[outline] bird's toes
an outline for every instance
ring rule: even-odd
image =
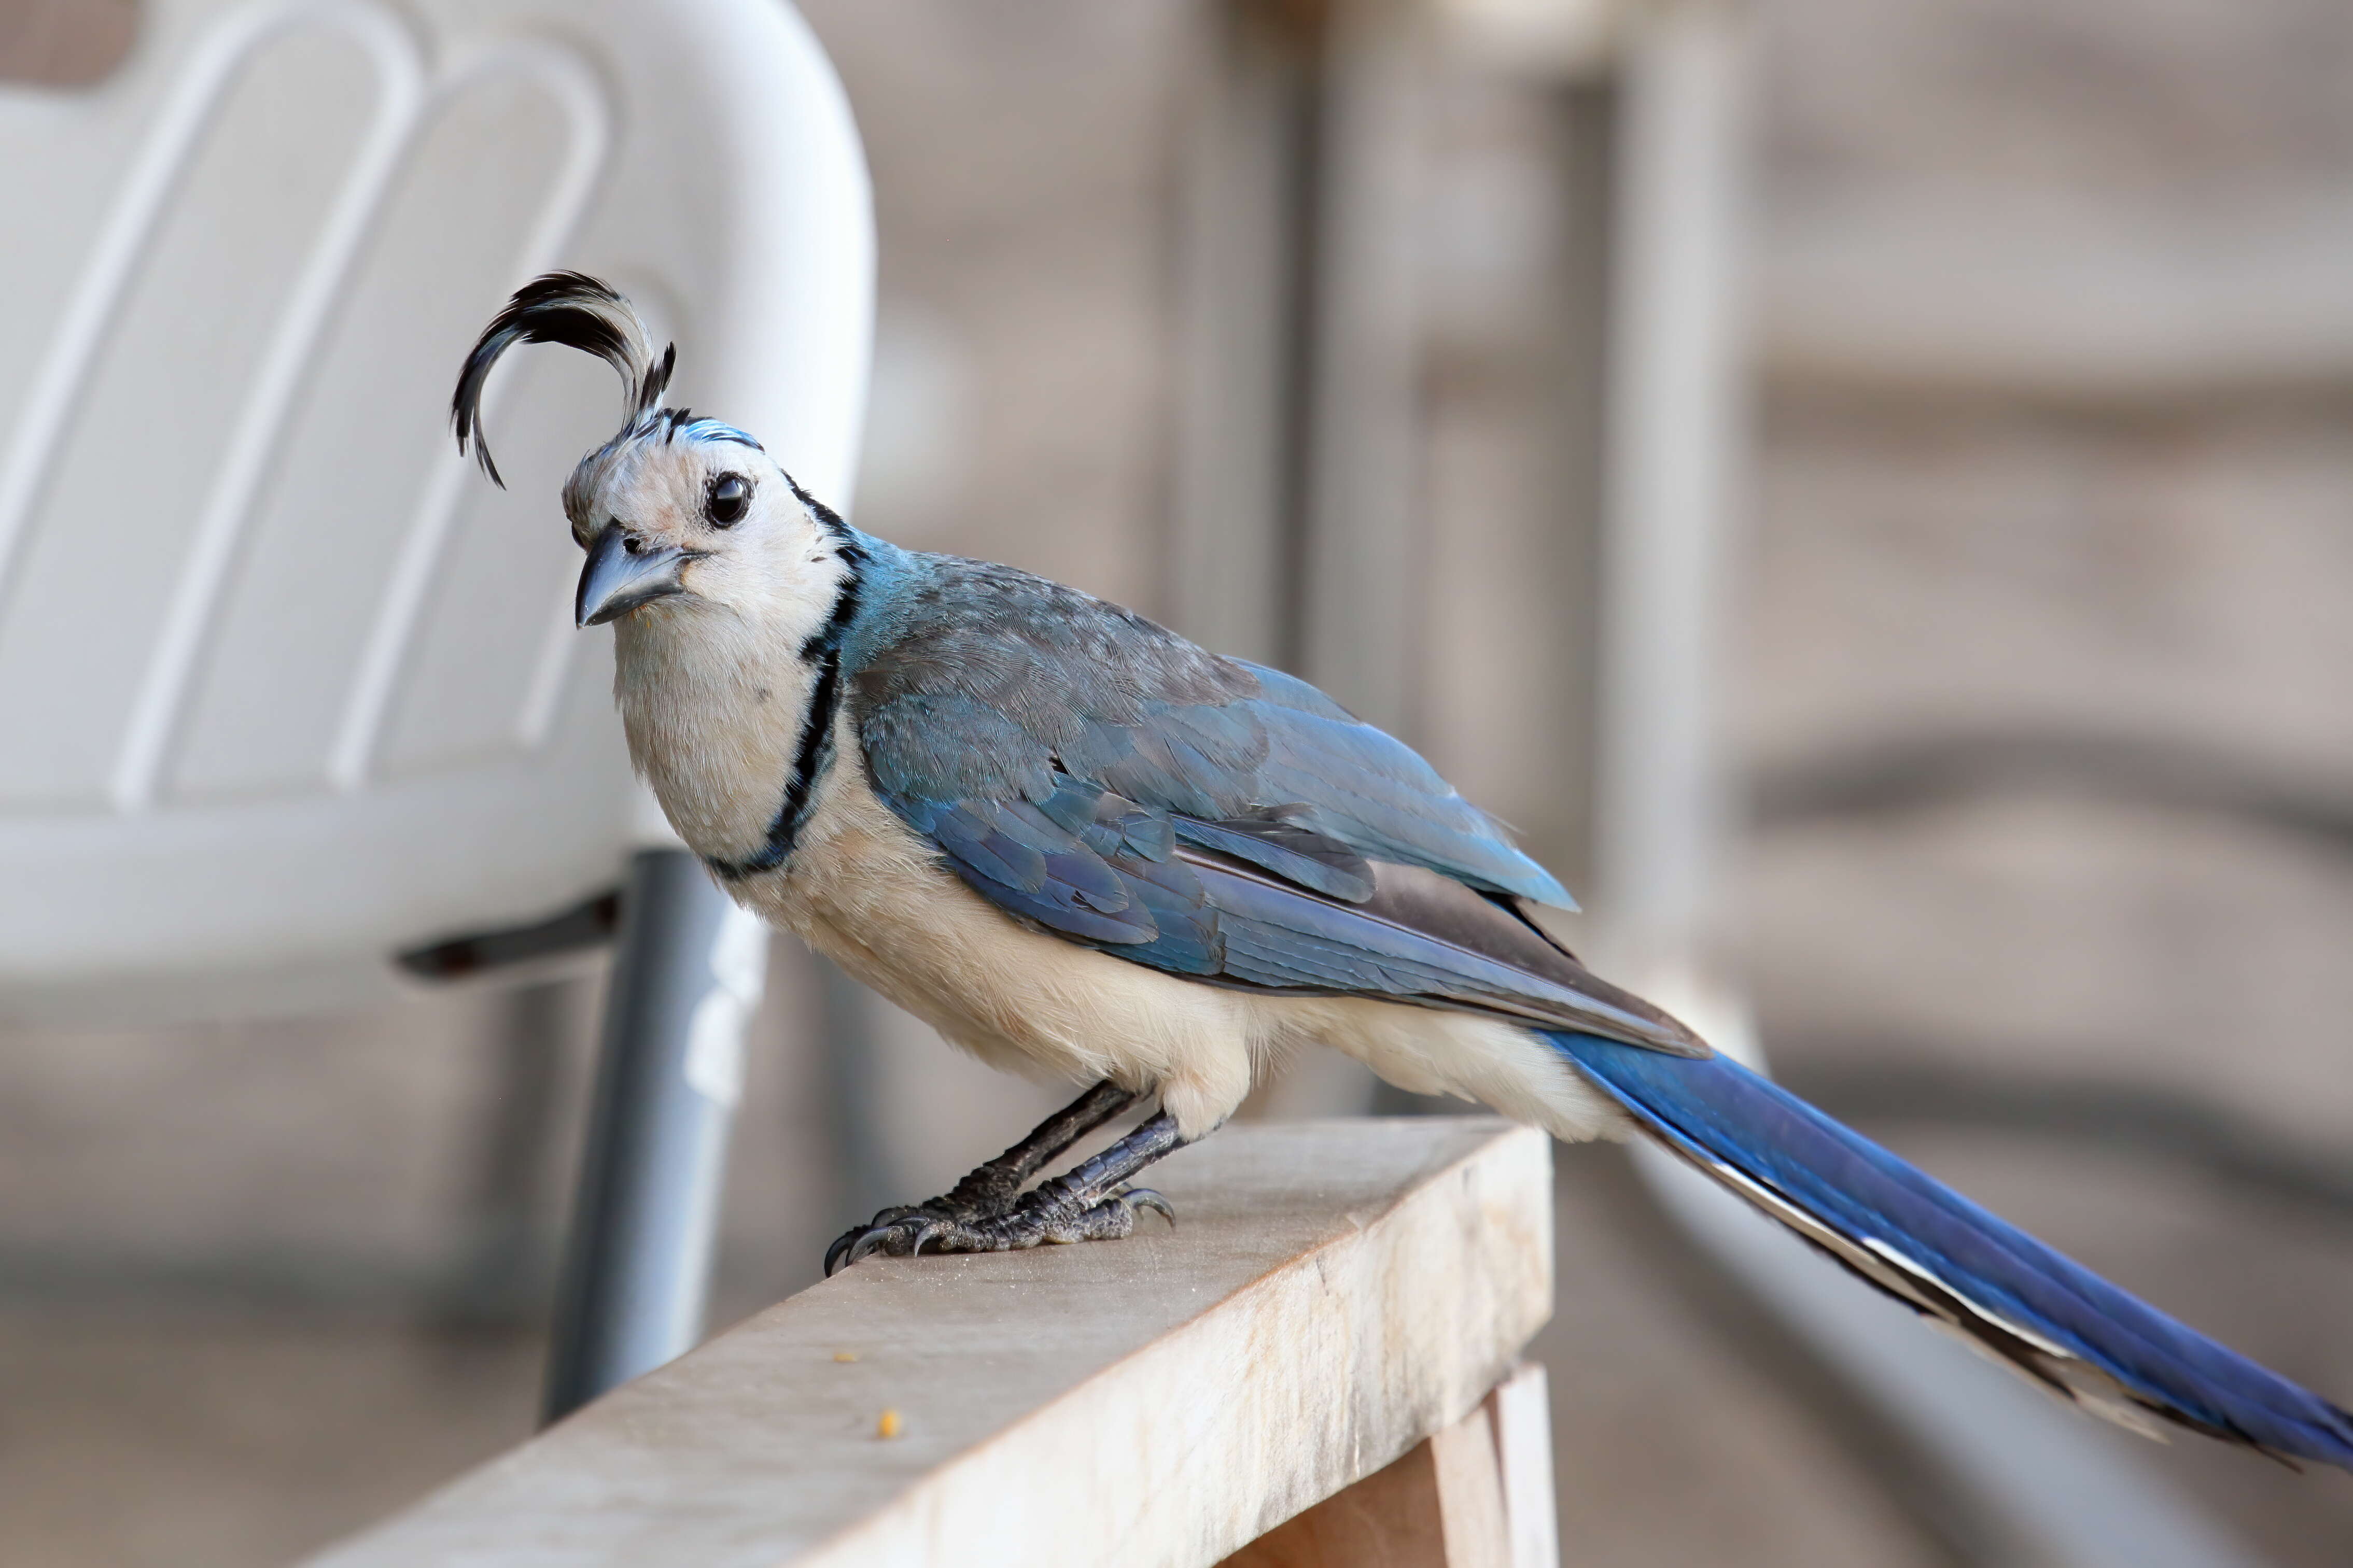
[[[882,1210],[870,1224],[853,1228],[836,1240],[827,1252],[824,1270],[828,1277],[871,1256],[911,1257],[923,1253],[968,1253],[1023,1250],[1039,1246],[1126,1238],[1134,1233],[1139,1212],[1153,1212],[1175,1225],[1174,1207],[1155,1190],[1137,1186],[1094,1198],[1083,1189],[1028,1194],[1009,1214],[972,1218],[944,1212],[933,1204]]]
[[[878,1250],[892,1256],[907,1256],[941,1233],[942,1226],[957,1223],[960,1216],[943,1209],[943,1199],[918,1205],[893,1205],[880,1211],[866,1224],[851,1227],[828,1247],[823,1269],[827,1278]]]
[[[1115,1196],[1117,1201],[1124,1203],[1132,1211],[1149,1211],[1160,1215],[1173,1230],[1176,1224],[1176,1210],[1166,1198],[1156,1190],[1140,1187],[1122,1189]]]
[[[838,1238],[827,1253],[826,1272],[828,1277],[871,1256],[913,1257],[928,1248],[934,1252],[955,1252],[998,1249],[999,1245],[955,1218],[913,1207],[891,1221],[858,1227]]]
[[[936,1234],[937,1226],[930,1221],[917,1220],[870,1226],[851,1243],[842,1266],[849,1267],[877,1252],[900,1257],[912,1255],[923,1242]]]
[[[1072,1206],[1040,1214],[1036,1240],[1023,1243],[1035,1246],[1039,1241],[1058,1245],[1127,1238],[1135,1227],[1135,1211],[1124,1194],[1112,1194],[1082,1208]]]

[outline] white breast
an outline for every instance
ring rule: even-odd
[[[739,900],[802,939],[958,1046],[998,1068],[1087,1082],[1106,1079],[1159,1095],[1189,1138],[1225,1121],[1247,1095],[1256,1065],[1273,1053],[1310,1043],[1325,1043],[1359,1058],[1388,1080],[1418,1092],[1461,1094],[1574,1140],[1624,1132],[1624,1118],[1547,1046],[1521,1028],[1482,1016],[1361,999],[1272,996],[1190,982],[1028,927],[976,894],[873,795],[845,717],[837,755],[798,849],[786,868],[737,885]]]
[[[791,646],[730,614],[681,597],[647,605],[617,623],[616,693],[633,761],[655,793],[670,822],[691,848],[704,858],[739,858],[759,848],[780,804],[810,693],[812,672],[797,659]]]
[[[800,936],[860,980],[994,1067],[1087,1082],[1108,1079],[1145,1091],[1157,1090],[1189,1134],[1205,1131],[1230,1114],[1249,1090],[1261,1024],[1241,994],[1188,983],[1026,927],[983,899],[939,862],[938,853],[890,812],[870,787],[845,718],[837,755],[793,858],[782,870],[745,880],[734,889],[742,902]]]

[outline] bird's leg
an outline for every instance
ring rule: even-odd
[[[1142,1096],[1106,1081],[1098,1083],[1068,1106],[1052,1115],[1005,1152],[965,1175],[945,1196],[923,1206],[936,1208],[952,1217],[967,1220],[1006,1214],[1014,1206],[1025,1184],[1041,1169],[1084,1137],[1123,1112]]]
[[[824,1270],[830,1277],[852,1247],[870,1233],[913,1220],[941,1218],[967,1223],[1008,1214],[1015,1206],[1024,1184],[1050,1162],[1135,1102],[1142,1096],[1106,1080],[1094,1085],[1071,1104],[1049,1117],[1018,1142],[965,1175],[949,1193],[917,1205],[893,1206],[878,1213],[869,1224],[852,1228],[828,1248]]]
[[[1022,1196],[1006,1213],[966,1220],[920,1210],[849,1238],[841,1255],[844,1268],[874,1252],[905,1257],[927,1249],[941,1252],[975,1252],[1024,1249],[1040,1245],[1122,1238],[1133,1233],[1139,1209],[1150,1209],[1175,1222],[1173,1210],[1162,1195],[1147,1188],[1128,1188],[1123,1184],[1145,1167],[1183,1144],[1174,1116],[1163,1110],[1100,1152]]]

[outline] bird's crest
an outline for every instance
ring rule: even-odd
[[[578,272],[558,271],[542,275],[519,289],[482,332],[467,359],[452,401],[452,425],[461,453],[470,444],[485,474],[504,487],[481,431],[480,398],[491,367],[507,349],[517,342],[552,342],[572,347],[606,360],[620,375],[630,404],[621,429],[625,435],[644,414],[658,405],[673,373],[676,345],[667,345],[657,359],[644,327],[628,300],[603,281]]]

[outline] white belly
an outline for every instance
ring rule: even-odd
[[[1415,1092],[1460,1094],[1570,1139],[1621,1135],[1625,1120],[1542,1041],[1519,1027],[1482,1016],[1364,999],[1269,996],[1189,981],[1028,928],[974,892],[874,796],[853,756],[833,769],[804,838],[787,868],[739,885],[738,897],[962,1047],[999,1068],[1089,1082],[1106,1079],[1159,1096],[1187,1138],[1201,1136],[1230,1115],[1249,1091],[1257,1065],[1287,1047],[1322,1042],[1359,1058],[1386,1079]]]
[[[833,767],[791,862],[779,872],[746,880],[735,890],[746,906],[797,934],[853,975],[994,1067],[1088,1082],[1107,1079],[1161,1097],[1190,1136],[1228,1117],[1249,1090],[1255,1054],[1273,1042],[1259,1037],[1247,996],[1184,981],[1029,929],[973,892],[874,795],[852,753]]]

